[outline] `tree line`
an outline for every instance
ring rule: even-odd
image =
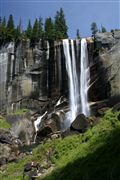
[[[45,23],[43,25],[43,21],[42,17],[38,18],[36,18],[32,26],[31,21],[30,19],[28,22],[28,24],[26,29],[24,30],[22,30],[22,23],[20,18],[19,23],[16,27],[14,21],[12,14],[9,17],[7,22],[5,16],[4,18],[0,17],[0,44],[5,42],[16,41],[16,42],[21,40],[22,39],[30,39],[32,43],[33,42],[37,42],[40,39],[52,41],[53,40],[58,40],[68,38],[68,27],[66,21],[64,12],[62,8],[60,8],[60,10],[56,12],[54,19],[53,19],[50,17],[49,17],[45,19]],[[91,25],[91,30],[93,38],[97,32],[106,32],[106,28],[103,26],[101,27],[101,31],[99,30],[98,29],[97,25],[94,21]],[[80,39],[80,34],[79,29],[77,29],[76,34],[76,38],[79,39]]]
[[[49,17],[45,19],[45,23],[43,25],[43,21],[42,17],[38,18],[36,18],[32,27],[31,20],[28,21],[28,23],[27,28],[24,30],[22,30],[22,25],[21,18],[18,25],[16,27],[14,21],[12,14],[9,17],[7,23],[5,16],[2,20],[2,17],[0,17],[0,43],[8,42],[13,41],[18,41],[22,39],[29,39],[33,42],[37,42],[40,39],[56,40],[68,38],[68,28],[65,17],[64,12],[62,8],[60,8],[60,10],[56,12],[55,18],[53,19],[50,17]]]

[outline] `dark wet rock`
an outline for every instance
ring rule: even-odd
[[[118,111],[120,111],[120,103],[117,103],[117,104],[113,106],[112,111],[114,113]]]
[[[64,131],[61,133],[61,137],[64,138],[68,136],[74,135],[78,135],[79,133],[76,129],[76,132],[74,129],[74,131],[69,128],[68,129]]]
[[[97,115],[104,116],[106,112],[106,111],[110,109],[109,107],[104,107],[100,109],[98,109],[97,113],[99,114]]]
[[[26,172],[31,171],[32,167],[32,164],[30,163],[28,163],[24,165],[24,172]]]
[[[27,164],[25,164],[23,172],[23,179],[29,178],[27,179],[31,180],[36,179],[38,177],[46,175],[48,172],[49,170],[49,173],[52,169],[53,171],[53,165],[50,161],[46,160],[45,159],[42,163],[41,161],[41,166],[40,164],[36,162],[32,162]]]
[[[79,114],[76,118],[72,123],[70,127],[71,130],[73,130],[77,131],[81,133],[85,132],[89,127],[88,118],[83,114]]]
[[[15,144],[11,145],[7,144],[1,144],[0,142],[0,164],[2,165],[9,162],[13,161],[17,161],[15,160],[19,159],[19,152],[20,154],[18,146],[14,145]]]
[[[46,137],[51,134],[54,134],[61,130],[61,124],[63,121],[64,117],[64,113],[59,111],[60,112],[52,113],[52,114],[47,116],[43,119],[42,120],[40,128],[37,134],[37,136],[42,137],[40,138]]]
[[[0,143],[8,144],[12,144],[14,139],[16,138],[14,137],[13,137],[10,131],[5,129],[0,129]]]
[[[36,141],[41,141],[45,138],[47,138],[51,133],[52,135],[52,129],[48,126],[45,127],[41,129],[37,132],[37,136]]]
[[[88,116],[88,120],[90,127],[92,127],[97,124],[100,120],[100,119],[99,115],[98,117],[94,116],[90,116],[89,118]]]
[[[14,137],[10,131],[2,129],[0,129],[0,165],[3,165],[9,162],[17,160],[19,157],[20,152],[19,149],[20,141]]]
[[[7,161],[6,157],[0,157],[0,166],[2,166],[6,164],[7,162]]]

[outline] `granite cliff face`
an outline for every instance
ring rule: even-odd
[[[7,44],[0,49],[0,92],[1,90],[0,99],[0,105],[1,109],[6,109],[6,108],[10,111],[16,108],[21,108],[19,107],[28,108],[39,108],[52,97],[58,97],[65,93],[66,86],[65,81],[66,81],[65,76],[66,78],[65,64],[63,54],[63,50],[60,42],[50,43],[46,41],[41,41],[32,47],[29,41],[25,41],[23,40],[17,44],[11,43]]]
[[[63,95],[67,97],[69,92],[68,85],[68,79],[65,66],[65,59],[63,49],[62,41],[56,42],[40,41],[32,47],[29,40],[23,40],[16,44],[13,42],[0,47],[0,52],[0,109],[2,110],[6,109],[11,112],[14,109],[21,108],[40,109],[51,106],[51,99],[53,101],[59,99],[59,97]],[[100,101],[105,99],[110,100],[120,96],[120,31],[116,31],[113,33],[100,33],[96,34],[95,41],[94,43],[92,39],[88,39],[88,49],[89,53],[90,69],[91,83],[89,91],[89,101]],[[80,40],[75,40],[74,44],[78,67],[79,72],[80,60]]]
[[[93,61],[91,64],[91,83],[94,82],[92,86],[91,87],[91,96],[93,97],[93,101],[105,100],[106,98],[110,104],[112,103],[113,105],[115,101],[119,101],[120,93],[120,31],[114,31],[114,33],[97,33],[95,39],[96,41],[94,45],[95,47],[98,52],[98,54],[93,57]]]

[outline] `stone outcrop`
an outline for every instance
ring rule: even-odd
[[[109,103],[107,104],[111,105],[115,103],[115,101],[119,101],[120,97],[120,31],[115,31],[112,33],[97,33],[95,39],[94,47],[96,48],[97,53],[93,51],[93,60],[91,63],[91,85],[89,93],[89,96],[92,101],[95,101],[108,100]]]
[[[20,141],[13,136],[10,131],[4,129],[0,129],[0,166],[12,161],[17,160],[15,159],[19,158],[19,152],[20,154],[19,149]]]
[[[77,131],[81,133],[85,132],[88,128],[89,126],[89,122],[87,116],[86,118],[84,114],[79,114],[76,118],[72,123],[70,127],[71,130],[73,130]]]

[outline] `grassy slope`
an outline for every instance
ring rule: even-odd
[[[64,139],[57,139],[49,142],[43,145],[39,145],[38,147],[33,150],[33,156],[28,156],[17,163],[12,163],[7,166],[7,170],[3,173],[1,173],[0,179],[10,180],[13,179],[17,180],[21,178],[22,173],[24,164],[33,160],[39,162],[46,158],[46,154],[47,150],[52,148],[54,152],[50,160],[55,164],[55,169],[52,173],[42,179],[45,180],[119,180],[120,178],[120,123],[119,119],[120,115],[120,111],[114,114],[110,111],[108,111],[102,120],[94,127],[90,129],[83,135],[77,135],[68,137]]]
[[[11,127],[9,123],[8,124],[4,118],[0,116],[0,128],[7,129],[9,129]]]
[[[7,129],[11,128],[11,125],[6,121],[4,117],[0,116],[0,128]],[[30,111],[27,109],[20,109],[18,111],[17,109],[14,113],[10,113],[7,115],[24,115],[28,112]]]

